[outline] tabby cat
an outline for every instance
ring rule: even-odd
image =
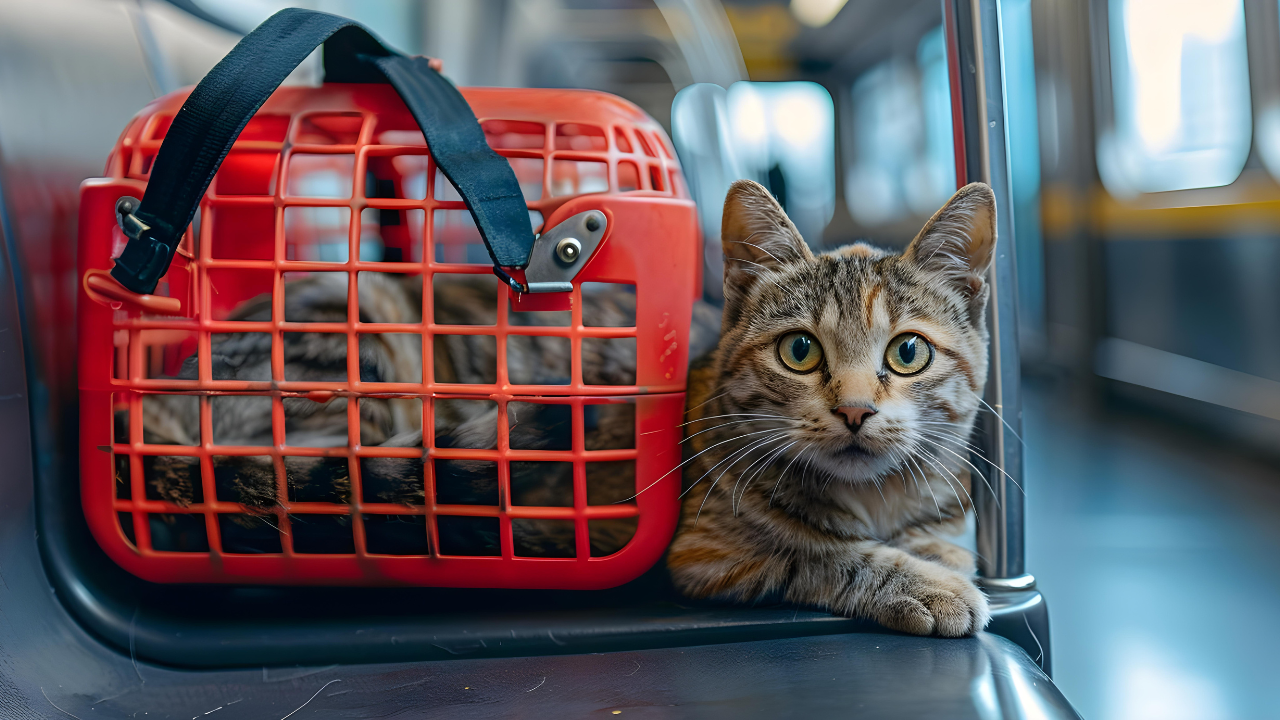
[[[966,185],[935,215],[900,256],[857,243],[815,257],[783,211],[762,186],[741,180],[727,194],[722,227],[725,307],[718,349],[693,366],[688,393],[689,425],[682,526],[668,554],[668,567],[677,587],[689,596],[748,601],[775,598],[876,621],[890,628],[922,635],[963,636],[980,630],[989,619],[987,600],[974,584],[972,554],[938,536],[960,532],[969,507],[968,440],[987,373],[986,287],[984,280],[996,240],[994,195],[985,184]]]
[[[248,530],[271,522],[279,498],[275,468],[267,456],[215,456],[212,463],[218,499],[243,504],[256,515],[232,516]],[[360,321],[367,323],[421,323],[422,278],[388,273],[361,273],[357,284]],[[283,333],[284,378],[301,381],[346,381],[347,338],[343,333]],[[347,447],[348,441],[347,399],[340,396],[323,403],[296,397],[283,399],[287,445],[301,447]],[[270,398],[252,395],[228,395],[211,398],[212,441],[220,445],[273,446]],[[366,447],[424,447],[418,400],[374,397],[360,400],[360,444]],[[360,379],[367,382],[420,382],[423,356],[418,334],[362,334],[359,339]],[[497,285],[493,276],[447,275],[436,277],[434,310],[437,323],[492,326]],[[291,502],[349,503],[352,499],[347,458],[284,457],[285,489]],[[497,404],[437,399],[434,414],[436,447],[494,449],[497,442]],[[490,336],[444,335],[434,337],[434,378],[445,383],[495,383],[496,348]],[[292,322],[346,322],[347,274],[317,273],[285,284],[284,320]],[[361,458],[364,501],[416,505],[424,503],[423,458]],[[195,446],[199,438],[199,402],[191,395],[147,395],[143,401],[144,443]],[[271,380],[269,333],[214,334],[211,346],[212,376],[219,380]],[[510,446],[522,449],[569,449],[571,424],[567,405],[508,404]],[[437,501],[444,504],[498,505],[498,483],[493,461],[439,460],[434,465]],[[569,347],[561,338],[530,336],[508,340],[508,371],[523,384],[565,384]],[[511,463],[512,504],[532,506],[573,506],[571,464]],[[148,456],[142,460],[148,495],[184,506],[202,499],[198,459],[192,457]],[[586,450],[634,447],[634,416],[626,405],[591,405],[584,414]],[[634,385],[634,350],[616,344],[583,342],[583,379],[587,384]],[[535,557],[575,557],[575,535],[517,519],[512,523],[516,554]],[[582,307],[586,325],[614,327],[633,324],[636,297],[623,286],[605,286]],[[441,552],[460,555],[498,555],[498,533],[474,525],[452,528],[440,525]],[[591,555],[604,556],[620,550],[634,532],[634,518],[590,523]],[[599,490],[602,497],[628,498],[635,493],[634,466],[621,462]],[[269,293],[239,305],[227,319],[260,322],[272,318]],[[514,325],[559,325],[548,312],[512,312],[509,317]],[[252,546],[238,545],[234,527],[222,540],[227,552],[263,552]],[[177,377],[191,380],[198,376],[197,357],[188,357]],[[116,481],[127,487],[128,457],[118,455]],[[117,412],[117,437],[126,437],[127,412]]]

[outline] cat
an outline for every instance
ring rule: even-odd
[[[213,456],[212,461],[217,499],[243,504],[252,514],[231,516],[248,529],[270,522],[280,500],[275,467],[267,456]],[[360,321],[367,323],[421,323],[422,277],[389,273],[360,273],[358,285]],[[289,332],[282,335],[285,379],[339,383],[347,379],[347,335],[332,333]],[[368,397],[359,400],[361,446],[423,448],[422,416],[416,399]],[[271,400],[261,395],[222,395],[211,398],[212,441],[220,445],[273,446]],[[370,382],[420,382],[423,362],[420,335],[367,333],[358,336],[360,380]],[[347,399],[339,395],[322,403],[292,396],[282,401],[288,446],[345,447],[348,443]],[[497,284],[493,276],[456,274],[436,276],[434,308],[436,322],[453,325],[493,325]],[[284,457],[285,491],[293,502],[351,503],[350,463],[345,457]],[[436,447],[493,449],[497,447],[497,404],[436,399],[434,413]],[[443,383],[493,383],[497,349],[490,336],[440,335],[433,338],[434,377]],[[292,322],[346,322],[347,274],[318,273],[285,283],[284,320]],[[416,505],[424,504],[423,458],[364,458],[360,462],[364,501]],[[267,333],[214,334],[210,361],[214,380],[271,380],[271,336]],[[154,394],[143,397],[143,442],[164,445],[195,445],[199,437],[199,402],[194,396]],[[506,345],[509,372],[523,384],[564,384],[570,344],[552,336],[511,337]],[[497,465],[491,461],[451,460],[434,463],[437,503],[498,505]],[[509,404],[509,445],[523,449],[569,448],[571,427],[567,405]],[[510,463],[512,504],[531,506],[572,506],[572,468],[568,463],[515,463]],[[199,461],[191,456],[144,456],[142,464],[148,495],[183,507],[203,500]],[[634,447],[634,415],[625,404],[590,405],[584,413],[586,450]],[[582,377],[586,384],[634,385],[635,351],[616,344],[583,342]],[[618,327],[635,323],[635,294],[625,286],[611,285],[592,291],[582,310],[585,325]],[[516,554],[535,557],[576,557],[574,533],[513,520]],[[452,529],[439,526],[441,552],[462,555],[498,555],[498,533],[472,526]],[[606,556],[622,548],[634,533],[635,519],[593,520],[589,532],[592,556]],[[602,479],[600,496],[624,500],[635,493],[634,465],[618,462]],[[226,320],[270,321],[273,306],[267,293],[238,305]],[[514,325],[555,325],[554,313],[511,311],[508,321]],[[117,455],[117,482],[128,487],[129,457]],[[198,378],[198,359],[186,358],[177,378]],[[127,437],[127,410],[116,413],[117,437]],[[236,544],[236,539],[224,537],[224,551],[264,552]],[[702,330],[693,339],[708,348],[715,333]]]
[[[986,282],[996,238],[994,195],[985,184],[968,184],[934,215],[901,255],[858,243],[815,256],[767,189],[751,181],[738,181],[727,194],[722,225],[725,306],[718,348],[692,367],[689,384],[685,493],[680,527],[666,559],[675,586],[688,597],[750,602],[772,598],[872,620],[892,629],[920,635],[963,636],[980,630],[989,620],[988,600],[975,584],[973,555],[938,536],[959,534],[970,507],[967,444],[987,374]]]

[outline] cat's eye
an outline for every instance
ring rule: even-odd
[[[785,335],[779,340],[778,351],[781,361],[790,369],[798,373],[807,373],[817,368],[823,357],[823,352],[820,344],[814,336],[806,332],[793,332]]]
[[[931,364],[934,354],[933,346],[923,337],[914,333],[904,333],[891,340],[886,350],[885,359],[889,367],[894,373],[905,376],[915,375],[921,372]]]

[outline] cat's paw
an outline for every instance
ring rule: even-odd
[[[923,527],[913,527],[906,530],[896,538],[889,542],[889,546],[903,550],[920,559],[940,564],[966,575],[973,575],[976,571],[975,557],[972,552],[951,542]],[[955,528],[940,528],[944,533]],[[946,534],[955,534],[953,531]]]
[[[908,548],[910,552],[920,558],[929,561],[938,563],[965,575],[973,575],[976,571],[975,557],[972,552],[951,542],[936,538],[932,538],[928,541],[914,544]]]
[[[917,560],[897,569],[879,591],[871,598],[865,611],[868,616],[889,628],[917,635],[937,635],[945,637],[960,637],[973,634],[985,626],[990,618],[987,598],[976,586],[971,578],[937,564]]]

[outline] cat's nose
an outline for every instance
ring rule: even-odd
[[[857,432],[861,427],[867,418],[877,413],[874,408],[865,406],[841,406],[834,409],[835,413],[844,417],[846,424],[852,431]]]

